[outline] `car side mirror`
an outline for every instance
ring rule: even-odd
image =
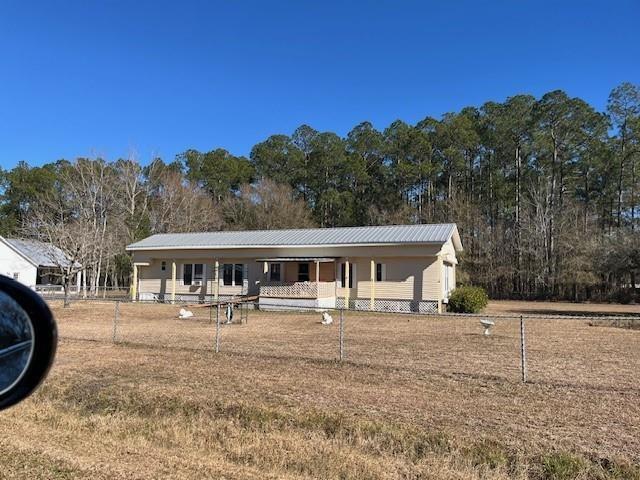
[[[29,396],[46,376],[53,361],[57,345],[57,328],[51,311],[45,302],[38,294],[13,279],[0,275],[0,410],[10,407]]]

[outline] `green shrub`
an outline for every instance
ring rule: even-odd
[[[630,304],[633,300],[633,293],[631,289],[619,289],[611,296],[611,300],[616,303],[625,304]]]
[[[463,313],[479,313],[488,305],[488,297],[486,291],[480,287],[465,286],[454,289],[449,299],[449,309],[454,312]]]

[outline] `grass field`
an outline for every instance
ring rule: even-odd
[[[490,301],[485,313],[490,314],[511,315],[509,314],[524,315],[535,315],[539,314],[546,315],[609,315],[640,316],[640,305],[635,304],[618,304],[555,302],[533,301],[522,301],[503,300],[499,301]]]
[[[207,309],[194,309],[196,319],[178,320],[176,306],[121,304],[116,334],[118,343],[112,345],[114,304],[84,302],[65,310],[54,304],[62,338],[56,362],[49,379],[32,399],[0,415],[0,478],[463,478],[640,478],[640,330],[591,325],[589,320],[526,320],[529,384],[520,381],[519,321],[498,318],[492,337],[484,338],[477,319],[420,317],[385,314],[347,313],[345,321],[346,362],[338,363],[338,325],[321,326],[317,314],[250,312],[248,324],[223,326],[220,338],[221,354],[213,353],[215,330]],[[511,305],[502,310],[531,309],[530,305]]]

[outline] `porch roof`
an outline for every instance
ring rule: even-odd
[[[274,257],[270,258],[264,258],[256,259],[256,262],[311,262],[328,263],[337,261],[335,257]]]

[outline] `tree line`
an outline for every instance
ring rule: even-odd
[[[640,88],[625,82],[612,90],[604,113],[558,89],[539,97],[520,95],[443,115],[440,119],[427,117],[413,125],[397,120],[381,131],[365,120],[343,137],[302,125],[290,135],[276,134],[253,146],[249,158],[234,155],[221,148],[205,152],[189,149],[168,163],[157,157],[143,167],[134,156],[114,161],[82,158],[32,167],[23,162],[10,170],[1,172],[0,234],[36,238],[54,243],[73,255],[86,269],[86,290],[96,293],[99,285],[127,286],[132,265],[123,247],[152,233],[232,229],[268,229],[294,227],[456,222],[465,248],[460,267],[460,281],[485,287],[493,298],[631,299],[637,290],[640,257],[638,167],[640,152]]]

